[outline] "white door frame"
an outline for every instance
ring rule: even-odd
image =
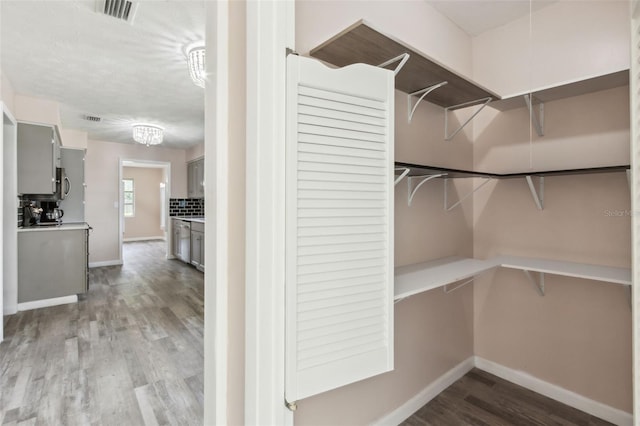
[[[154,168],[162,169],[165,180],[165,194],[171,194],[171,163],[162,161],[146,160],[124,158],[119,157],[119,178],[118,183],[119,187],[118,194],[118,211],[119,216],[118,225],[119,247],[119,262],[123,263],[123,244],[124,220],[123,197],[123,187],[122,183],[123,175],[123,167]],[[171,257],[171,240],[169,230],[169,211],[170,197],[165,197],[165,240],[166,258]]]
[[[284,406],[285,375],[284,336],[285,323],[284,312],[284,282],[285,176],[286,48],[295,49],[295,2],[291,0],[279,1],[247,1],[247,95],[246,240],[245,359],[245,424],[293,425],[293,413]]]

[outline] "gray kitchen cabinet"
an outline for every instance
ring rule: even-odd
[[[205,259],[204,250],[204,230],[205,224],[200,222],[192,221],[191,226],[191,264],[201,271],[204,271],[204,257]]]
[[[85,156],[86,150],[82,149],[60,148],[61,158],[61,167],[64,167],[69,184],[68,192],[64,199],[60,201],[60,206],[64,211],[63,222],[84,222],[85,218]]]
[[[172,252],[173,256],[179,259],[181,258],[180,232],[180,228],[181,220],[177,219],[172,219],[171,223],[172,231]]]
[[[19,122],[17,126],[17,158],[18,194],[53,194],[56,190],[56,168],[60,166],[60,139],[57,126]]]
[[[37,230],[18,233],[18,303],[22,303],[46,299],[69,296],[84,293],[88,290],[87,267],[88,246],[87,229],[81,229],[65,230],[61,229],[53,230]]]
[[[188,198],[204,198],[204,158],[190,162],[187,164],[188,180]]]

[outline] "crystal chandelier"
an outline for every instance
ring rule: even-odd
[[[163,135],[164,129],[158,126],[147,124],[134,124],[133,127],[133,139],[137,142],[143,144],[147,146],[160,144],[163,140]]]
[[[198,42],[187,47],[186,52],[189,71],[192,81],[198,86],[204,88],[205,86],[206,73],[205,62],[205,48],[203,42]]]

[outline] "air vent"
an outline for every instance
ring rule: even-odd
[[[126,0],[96,0],[96,11],[99,13],[104,14],[129,23],[132,24],[138,7],[138,2],[134,2]]]
[[[93,122],[99,122],[101,121],[101,117],[94,116],[88,115],[83,115],[83,118],[88,121]]]

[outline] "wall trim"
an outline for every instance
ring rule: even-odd
[[[21,303],[18,304],[18,311],[23,311],[54,306],[73,303],[77,303],[78,299],[77,295],[70,295],[72,296],[67,296],[48,299],[44,299],[40,300]]]
[[[401,423],[413,414],[439,394],[474,368],[474,357],[471,356],[446,372],[402,405],[390,413],[372,423],[374,425],[397,425]]]
[[[109,261],[105,261],[91,262],[88,264],[89,268],[93,268],[107,266],[118,266],[123,265],[123,261],[121,260],[107,260]]]
[[[497,363],[476,356],[474,363],[477,368],[538,393],[597,417],[620,426],[633,425],[633,418],[632,414],[593,400],[561,387],[542,380],[531,375],[523,371],[515,370]]]
[[[166,241],[166,238],[162,236],[151,236],[149,237],[139,237],[123,238],[123,242],[130,242],[149,241]]]

